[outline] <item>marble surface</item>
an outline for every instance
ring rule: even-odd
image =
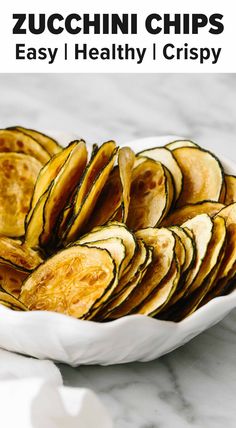
[[[195,140],[205,147],[220,153],[236,161],[236,75],[152,75],[31,75],[9,75],[0,75],[0,127],[21,124],[44,130],[48,129],[64,131],[81,136],[91,142],[100,142],[112,138],[122,142],[140,137],[168,134],[179,134]],[[232,428],[236,426],[235,398],[236,392],[236,312],[234,311],[222,322],[193,340],[183,347],[151,363],[135,363],[122,366],[99,367],[95,366],[81,367],[75,369],[60,365],[65,385],[88,387],[94,390],[104,402],[113,418],[115,428],[220,428],[225,426]]]

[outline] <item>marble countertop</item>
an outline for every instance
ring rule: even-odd
[[[0,79],[0,128],[18,124],[43,130],[54,129],[78,135],[91,142],[99,142],[112,138],[122,142],[140,137],[169,134],[177,134],[191,138],[205,147],[222,154],[236,161],[236,75],[153,75],[74,75],[57,74],[53,75],[30,75],[1,74]],[[94,390],[103,401],[113,418],[115,428],[223,428],[236,428],[235,398],[236,394],[236,312],[234,311],[222,322],[199,336],[183,347],[155,361],[148,363],[135,363],[122,366],[99,367],[95,366],[72,368],[63,365],[59,365],[66,385],[88,387]]]

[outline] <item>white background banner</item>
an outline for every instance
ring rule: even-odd
[[[36,2],[23,0],[19,1],[0,2],[0,72],[120,72],[236,72],[236,48],[235,2],[231,1],[202,1],[192,2],[185,0],[160,2],[149,0],[147,2],[125,1],[114,2],[102,0],[98,2],[85,1],[53,2],[43,0]],[[95,26],[90,22],[95,21]]]

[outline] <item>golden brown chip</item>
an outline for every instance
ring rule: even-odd
[[[127,270],[131,261],[132,261],[135,254],[137,244],[136,239],[133,233],[129,231],[127,227],[123,223],[113,222],[109,222],[106,226],[102,226],[95,228],[90,232],[86,234],[77,241],[76,240],[76,244],[85,244],[97,241],[115,237],[121,239],[125,247],[126,256],[123,261],[121,269],[121,273],[126,272],[126,268]]]
[[[128,219],[127,220],[127,224],[132,230],[136,230],[147,227],[154,227],[160,223],[160,222],[168,212],[173,200],[174,192],[173,183],[169,172],[161,163],[145,158],[138,158],[138,165],[134,168],[132,178],[130,203]]]
[[[25,217],[28,211],[36,180],[42,165],[41,163],[31,156],[19,153],[0,153],[0,233],[7,236],[18,237],[24,235],[24,225]]]
[[[171,267],[174,256],[174,250],[176,243],[175,235],[167,229],[160,229],[148,228],[138,231],[136,234],[137,238],[143,240],[148,246],[153,247],[153,261],[149,266],[142,280],[132,291],[123,303],[119,305],[120,306],[110,313],[110,318],[116,318],[135,312],[136,308],[140,306],[140,305],[159,285],[168,273]]]
[[[86,246],[91,247],[106,249],[112,257],[114,261],[116,266],[116,270],[118,274],[120,273],[120,269],[125,258],[126,254],[126,249],[122,239],[115,237],[111,237],[113,238],[102,239],[104,240],[99,240],[94,242],[86,243]]]
[[[37,252],[31,249],[24,243],[19,240],[12,239],[7,237],[1,236],[0,239],[0,264],[5,264],[17,269],[25,272],[33,270],[40,264],[43,262],[41,255]]]
[[[154,316],[158,314],[168,302],[175,291],[178,285],[180,278],[180,268],[175,258],[174,258],[169,272],[168,272],[167,276],[163,279],[159,285],[148,297],[145,302],[143,302],[137,310],[138,313],[145,315]]]
[[[116,144],[112,141],[105,143],[95,152],[84,173],[75,196],[73,207],[73,214],[66,231],[63,236],[64,243],[69,243],[75,241],[85,228],[99,196],[114,165],[117,152]]]
[[[119,317],[119,308],[128,298],[132,294],[134,289],[139,285],[147,270],[152,261],[152,249],[147,247],[147,253],[145,261],[141,264],[133,277],[132,276],[127,284],[122,284],[122,287],[120,287],[120,282],[116,287],[114,295],[112,295],[108,302],[102,306],[100,311],[96,315],[96,319],[113,319]]]
[[[193,236],[191,232],[186,228],[184,229],[178,226],[171,226],[170,229],[171,230],[180,238],[183,245],[185,249],[185,258],[184,263],[182,267],[182,273],[186,272],[191,266],[194,260],[195,254],[195,246]]]
[[[49,160],[51,156],[49,154],[36,140],[20,131],[15,129],[11,130],[10,129],[6,130],[2,129],[0,132],[0,152],[18,152],[26,154],[31,156],[37,159],[43,166]]]
[[[172,151],[181,169],[183,176],[183,188],[179,199],[177,205],[182,206],[187,204],[200,202],[206,200],[219,201],[224,181],[223,170],[219,160],[209,152],[197,147],[182,147]]]
[[[135,157],[133,151],[127,147],[122,147],[118,153],[118,165],[114,167],[98,199],[88,223],[87,229],[91,230],[94,226],[106,224],[110,219],[126,222],[130,199],[130,190],[132,171]]]
[[[72,151],[78,146],[78,141],[73,142],[59,153],[50,159],[50,160],[41,170],[38,177],[37,181],[35,185],[34,191],[31,202],[30,209],[27,215],[26,223],[28,223],[32,214],[33,210],[37,203],[40,198],[50,186],[53,180],[57,177],[64,165]],[[86,148],[84,142],[80,145],[82,165],[84,162],[84,167],[87,160],[87,153]]]
[[[41,196],[33,210],[30,218],[26,226],[26,242],[31,248],[44,247],[51,248],[56,240],[56,234],[55,232],[57,223],[63,210],[67,204],[68,199],[73,192],[84,170],[87,158],[87,152],[84,141],[76,143],[73,147],[72,151],[69,153],[61,169],[44,194]],[[60,152],[60,155],[64,152]]]
[[[204,201],[199,203],[193,204],[188,204],[175,210],[161,222],[161,226],[168,227],[174,225],[181,225],[185,222],[200,214],[208,214],[211,218],[226,206],[217,202],[208,201]]]
[[[24,272],[18,270],[11,266],[3,264],[4,265],[0,265],[0,287],[7,292],[17,298],[18,298],[20,293],[23,281],[24,281],[29,274],[29,273]]]
[[[56,140],[49,136],[44,134],[43,133],[32,129],[26,128],[20,126],[16,126],[8,129],[16,129],[24,133],[25,134],[30,136],[36,140],[51,156],[53,156],[62,150],[62,148]]]
[[[159,148],[155,148],[149,149],[139,153],[139,156],[143,156],[152,159],[161,163],[168,169],[172,176],[174,184],[175,190],[175,198],[173,199],[177,200],[180,195],[182,188],[183,177],[182,174],[181,170],[176,160],[171,152],[171,151],[164,147],[157,147]]]
[[[225,219],[226,227],[226,233],[227,233],[225,253],[217,275],[218,282],[222,278],[227,277],[234,265],[236,261],[236,203],[234,203],[224,208],[218,213],[216,217],[222,217]]]
[[[225,175],[226,193],[224,203],[227,205],[236,202],[236,177],[231,175]]]
[[[43,217],[44,215],[43,229],[40,238],[40,245],[46,247],[50,242],[52,240],[53,232],[61,213],[67,204],[68,200],[73,193],[80,180],[85,168],[87,160],[87,150],[84,141],[78,141],[68,156],[63,166],[57,176],[52,183],[45,203]]]
[[[102,297],[113,284],[116,275],[116,271],[114,262],[107,250],[77,245],[66,249],[49,259],[29,276],[23,286],[21,292],[20,299],[29,309],[40,310],[49,310],[62,313],[73,316],[77,318],[83,318]]]
[[[194,281],[200,269],[208,250],[208,247],[212,237],[213,229],[213,222],[210,217],[206,214],[201,214],[184,223],[182,226],[184,229],[185,227],[193,233],[194,240],[195,246],[195,256],[194,263],[188,271],[187,276],[181,279],[181,287],[178,288],[170,300],[168,306],[172,305],[182,298],[183,296]]]
[[[202,263],[197,275],[191,285],[187,291],[187,296],[193,292],[202,285],[204,280],[211,275],[213,270],[218,267],[218,263],[220,258],[221,252],[223,250],[226,237],[226,227],[225,220],[221,217],[218,216],[213,219],[213,227],[212,236],[208,246],[207,252]]]

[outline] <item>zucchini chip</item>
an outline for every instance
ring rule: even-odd
[[[181,287],[178,287],[166,306],[165,311],[168,310],[167,315],[166,313],[162,314],[162,319],[170,319],[170,316],[172,316],[172,306],[181,299],[181,302],[188,289],[192,284],[197,276],[208,250],[209,245],[212,237],[213,229],[213,222],[211,218],[206,214],[201,214],[184,223],[182,226],[188,233],[189,231],[193,234],[194,244],[194,261],[191,266],[186,275],[181,279],[180,283]]]
[[[213,227],[212,236],[208,246],[208,249],[200,268],[197,275],[191,285],[188,289],[186,295],[189,295],[201,286],[204,280],[210,276],[215,268],[219,267],[218,265],[223,248],[224,250],[224,246],[226,239],[226,224],[224,218],[218,216],[213,219]]]
[[[5,264],[10,266],[16,269],[24,272],[28,272],[34,270],[37,266],[43,262],[43,260],[39,253],[33,250],[19,240],[17,240],[3,236],[0,236],[0,264]]]
[[[193,236],[191,232],[186,228],[184,229],[178,226],[173,226],[169,228],[171,230],[180,238],[185,250],[185,258],[184,262],[182,266],[182,273],[186,272],[191,266],[194,260],[195,256],[195,246]]]
[[[168,216],[162,221],[161,226],[164,227],[168,227],[174,225],[180,226],[185,222],[200,214],[208,214],[211,218],[218,213],[222,209],[226,206],[225,205],[217,202],[207,201],[202,202],[193,204],[188,204],[175,210]]]
[[[145,158],[140,157],[133,171],[131,189],[129,213],[127,221],[127,225],[133,230],[149,227],[156,227],[167,214],[173,201],[174,191],[173,183],[169,172],[165,166],[158,162]]]
[[[54,229],[61,214],[78,183],[84,171],[87,160],[87,149],[84,141],[78,141],[69,154],[63,166],[49,189],[48,196],[44,206],[44,210],[43,214],[44,218],[43,226],[43,230],[40,236],[40,245],[46,247],[50,241]]]
[[[197,144],[192,141],[188,140],[177,140],[170,143],[166,144],[166,148],[172,151],[178,148],[185,147],[200,147]]]
[[[28,277],[23,285],[20,296],[20,300],[31,310],[49,310],[73,316],[77,318],[83,318],[102,297],[113,284],[116,277],[116,270],[114,261],[107,250],[98,248],[77,245],[61,251],[49,259],[37,269]]]
[[[169,272],[159,285],[159,287],[155,290],[153,292],[141,306],[137,310],[138,313],[145,315],[154,316],[158,314],[168,302],[175,291],[178,285],[180,277],[180,268],[175,258],[174,258]]]
[[[45,203],[48,197],[51,186],[50,187],[42,196],[41,196],[36,205],[33,211],[29,221],[26,225],[25,236],[24,240],[26,244],[29,248],[36,249],[36,250],[40,248],[40,237],[43,230],[44,224],[44,215],[43,217]]]
[[[121,277],[119,281],[119,283],[116,290],[116,293],[119,293],[128,283],[132,281],[132,280],[142,268],[144,266],[145,266],[147,260],[150,256],[149,255],[149,249],[146,245],[142,240],[138,239],[137,242],[137,248],[135,252],[135,254],[133,258],[129,264],[127,271]]]
[[[84,173],[75,196],[73,207],[73,214],[67,229],[63,236],[64,243],[70,243],[76,239],[86,225],[93,210],[100,194],[114,165],[117,152],[116,144],[112,141],[104,143],[95,153],[91,159]]]
[[[13,237],[18,237],[24,235],[24,224],[26,215],[28,211],[36,180],[42,165],[38,160],[28,155],[20,153],[0,153],[0,234]]]
[[[171,151],[166,148],[162,147],[158,147],[160,148],[155,148],[146,150],[139,153],[138,154],[139,156],[143,156],[152,159],[161,163],[168,169],[172,176],[175,188],[175,199],[176,201],[179,197],[182,189],[182,186],[183,178],[181,170],[176,160],[171,152]]]
[[[97,315],[103,318],[101,319],[108,318],[116,318],[116,312],[121,305],[126,301],[133,291],[140,283],[146,272],[148,267],[152,261],[152,252],[151,248],[147,248],[147,253],[145,261],[141,264],[133,277],[121,288],[120,285],[120,281],[116,288],[114,296],[109,300],[107,305],[103,306],[101,311]]]
[[[37,159],[43,166],[51,158],[48,152],[33,138],[16,129],[6,130],[2,129],[0,132],[0,152],[18,152],[26,154],[31,156]]]
[[[236,177],[231,175],[225,175],[226,193],[224,202],[226,205],[230,205],[232,203],[236,202]]]
[[[218,272],[220,262],[224,253],[226,237],[226,231],[225,222],[222,217],[216,217],[213,221],[214,224],[212,237],[209,245],[208,250],[200,269],[194,281],[188,290],[186,295],[176,306],[169,317],[170,320],[179,321],[185,318],[194,312],[209,290]]]
[[[87,159],[87,152],[84,141],[80,141],[72,145],[73,149],[69,153],[64,163],[59,172],[46,191],[40,198],[37,203],[26,226],[26,241],[30,247],[34,248],[47,246],[51,240],[52,245],[53,232],[63,209],[66,206],[68,199],[76,186],[84,170]],[[61,151],[58,156],[63,155]]]
[[[57,141],[47,135],[46,135],[41,132],[31,129],[25,128],[20,126],[16,126],[8,129],[16,129],[33,138],[51,155],[49,156],[53,156],[62,150],[62,148]]]
[[[76,243],[80,244],[87,244],[93,242],[104,240],[110,238],[116,237],[121,239],[125,247],[126,255],[123,261],[121,269],[121,273],[124,272],[127,267],[133,259],[136,249],[136,245],[137,245],[135,236],[132,234],[124,224],[116,222],[112,222],[104,226],[99,227],[95,228],[89,233],[80,238]]]
[[[56,178],[61,170],[73,149],[78,145],[77,141],[73,142],[59,153],[50,159],[50,161],[42,168],[40,172],[35,186],[34,191],[31,202],[30,210],[28,214],[26,219],[26,223],[28,223],[32,214],[33,210],[37,203],[40,198],[50,186],[52,181]],[[80,153],[82,165],[87,162],[87,154],[85,144],[81,141],[80,149],[81,153]]]
[[[27,309],[23,303],[19,301],[19,300],[10,294],[0,289],[0,304],[13,310],[18,311],[27,311]]]
[[[226,223],[226,230],[227,236],[225,254],[223,259],[219,270],[217,276],[218,282],[222,278],[227,277],[234,266],[236,262],[236,203],[234,203],[224,208],[218,213],[216,217],[220,216],[224,218]]]
[[[187,204],[200,202],[206,200],[219,201],[221,194],[224,182],[223,169],[218,159],[209,152],[197,147],[182,147],[172,151],[182,171],[183,177],[183,188],[179,199],[177,205],[182,206]]]
[[[123,241],[119,238],[107,238],[107,239],[95,241],[96,242],[87,243],[86,246],[91,247],[93,247],[105,249],[109,252],[115,262],[117,273],[119,273],[122,263],[125,258],[126,254],[126,250]]]
[[[147,246],[153,247],[153,255],[152,262],[147,269],[147,270],[141,281],[132,290],[123,302],[110,313],[109,318],[116,318],[127,315],[136,311],[137,307],[139,307],[154,290],[158,288],[161,282],[166,276],[170,270],[175,256],[174,253],[176,242],[173,232],[167,229],[146,228],[137,232],[136,237],[143,240]]]
[[[88,225],[90,230],[97,225],[103,225],[112,219],[124,222],[125,224],[128,214],[130,198],[130,191],[132,171],[135,156],[132,150],[127,147],[122,147],[118,153],[118,165],[114,167],[98,199],[93,212],[89,220]]]
[[[193,266],[189,271],[181,291],[182,296],[184,291],[185,292],[193,285],[196,278],[200,270],[209,249],[210,243],[212,238],[214,225],[212,219],[206,214],[201,214],[184,223],[181,227],[189,229],[193,233],[195,241],[196,249],[196,257]]]
[[[16,269],[11,266],[0,264],[0,287],[5,291],[17,298],[18,298],[20,293],[23,281],[24,281],[29,274],[29,273],[24,272]]]

